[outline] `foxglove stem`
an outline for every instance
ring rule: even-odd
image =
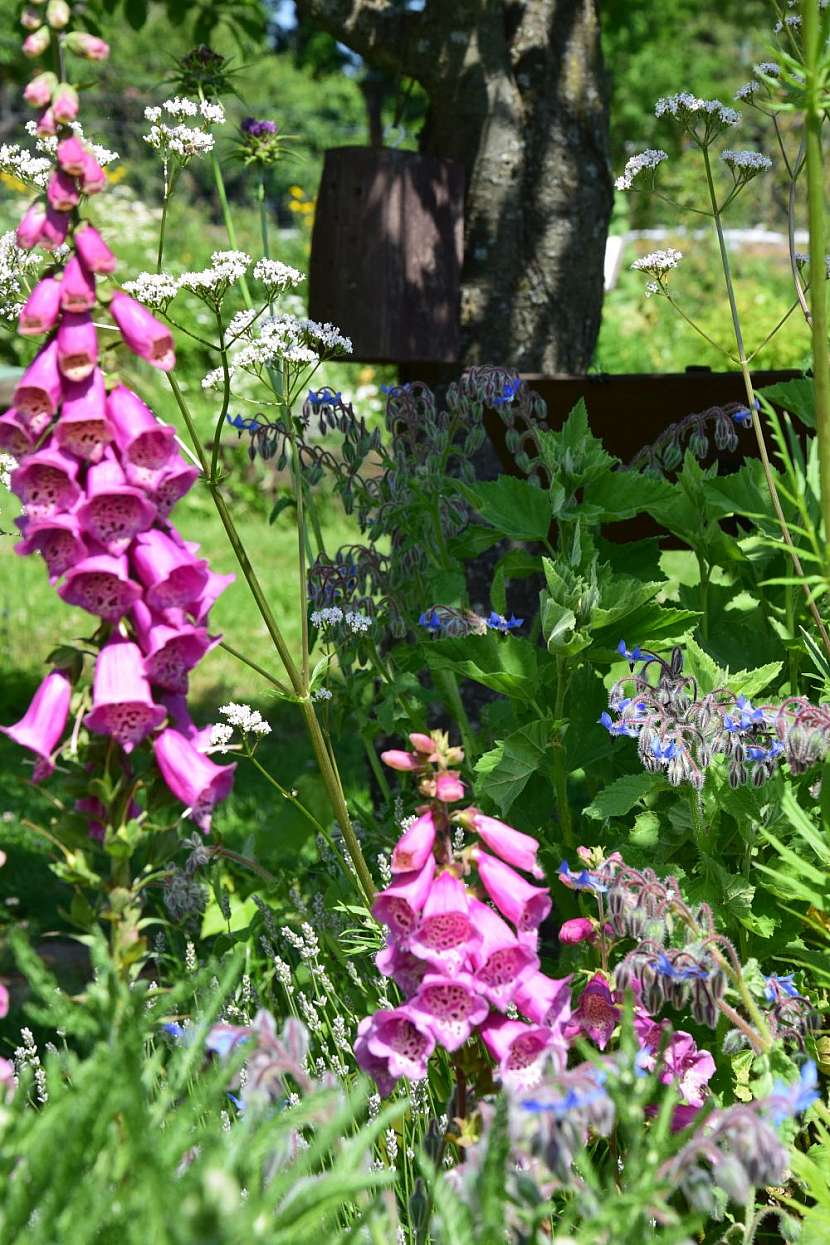
[[[750,414],[768,489],[784,542],[787,547],[796,574],[801,582],[807,604],[823,643],[826,653],[830,658],[830,636],[818,611],[798,553],[794,545],[787,521],[783,511],[772,471],[748,365],[729,261],[712,172],[708,148],[704,144],[701,148],[724,276],[728,297],[741,370]],[[824,275],[822,271],[820,288],[824,288]],[[822,251],[821,256],[822,269],[824,264],[824,255]],[[828,481],[828,497],[830,500],[830,481]]]
[[[554,781],[560,825],[564,845],[569,848],[573,848],[575,844],[570,806],[568,800],[564,742],[557,725],[557,734],[551,742]],[[556,724],[560,723],[564,715],[568,676],[566,659],[557,658],[557,676],[554,718]]]
[[[825,115],[824,90],[820,66],[821,55],[820,14],[818,6],[806,0],[802,0],[806,113],[806,159],[809,241],[810,300],[815,409],[822,515],[824,525],[825,571],[830,563],[830,412],[830,355],[828,348],[824,206],[824,177],[821,130]]]

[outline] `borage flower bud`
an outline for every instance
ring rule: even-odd
[[[61,169],[74,176],[79,176],[83,173],[85,161],[88,154],[87,150],[79,138],[74,135],[59,141],[56,151],[57,162]]]
[[[198,598],[206,583],[208,572],[207,563],[203,560],[197,560],[189,550],[158,529],[153,529],[138,536],[132,551],[132,561],[139,578],[146,588],[146,602],[152,608],[160,610],[173,607],[185,608]]]
[[[59,314],[61,299],[61,281],[54,277],[46,277],[39,282],[26,301],[19,316],[18,329],[21,335],[38,335],[49,331],[54,325]]]
[[[156,509],[142,491],[128,485],[123,470],[113,456],[88,469],[86,483],[87,499],[78,510],[78,517],[84,532],[114,554],[124,553],[134,538],[149,528],[156,518]]]
[[[30,424],[36,436],[46,427],[50,418],[57,410],[61,397],[62,390],[58,359],[57,344],[54,340],[40,350],[19,381],[14,392],[14,405],[23,418]]]
[[[129,349],[156,367],[169,372],[175,365],[175,351],[171,332],[141,304],[122,292],[118,291],[113,295],[109,309]]]
[[[74,241],[77,253],[87,268],[94,273],[112,273],[116,266],[116,259],[95,228],[85,221],[75,230]]]
[[[17,459],[30,452],[34,446],[34,439],[29,426],[23,418],[14,408],[10,408],[0,418],[0,453],[5,453]]]
[[[60,82],[52,99],[52,110],[55,121],[60,125],[67,125],[76,119],[79,109],[78,92],[66,82]]]
[[[89,313],[65,313],[62,317],[57,336],[58,365],[63,375],[70,381],[79,382],[91,375],[95,368],[98,357],[97,331]]]
[[[79,521],[75,513],[66,513],[38,519],[26,517],[17,521],[24,539],[15,545],[15,552],[22,557],[39,552],[46,564],[49,579],[53,582],[62,576],[65,572],[88,556],[88,550],[81,537]]]
[[[42,203],[38,201],[30,206],[24,215],[17,228],[15,237],[18,246],[25,250],[31,250],[37,245],[41,238],[46,217],[46,210]]]
[[[78,31],[73,31],[65,36],[64,43],[65,48],[74,54],[92,60],[103,60],[109,56],[109,45],[103,40],[86,32]]]
[[[25,57],[34,59],[42,55],[49,46],[51,38],[51,33],[47,25],[43,25],[31,33],[27,37],[23,42],[21,49]]]
[[[23,93],[25,101],[34,107],[45,108],[50,104],[53,92],[59,84],[56,75],[49,70],[35,76],[26,86]]]
[[[110,642],[100,650],[96,663],[93,690],[93,707],[83,720],[90,731],[112,737],[128,754],[151,731],[160,726],[167,716],[164,708],[154,703],[148,682],[144,672],[143,658],[139,647],[131,642],[119,639]]]
[[[186,805],[187,813],[204,833],[210,832],[212,813],[215,805],[229,796],[233,785],[236,763],[219,767],[200,752],[180,732],[167,728],[155,739],[153,745],[156,762],[164,780],[174,797]]]
[[[413,823],[399,840],[392,853],[391,868],[393,874],[403,873],[420,869],[432,852],[436,834],[434,815],[430,809]]]
[[[401,1076],[412,1081],[424,1080],[427,1074],[427,1062],[435,1047],[435,1039],[423,1018],[405,1005],[399,1008],[381,1010],[360,1022],[354,1048],[355,1056],[359,1066],[375,1079],[382,1094],[387,1095]]]
[[[77,206],[80,196],[74,178],[60,169],[51,174],[47,188],[47,198],[50,205],[55,211],[64,212],[69,212]]]
[[[595,922],[588,917],[577,917],[564,922],[559,931],[559,941],[565,944],[574,944],[585,941],[595,942],[597,934]]]
[[[33,518],[45,518],[71,510],[79,499],[81,491],[77,483],[78,465],[75,459],[55,448],[46,448],[29,455],[21,465],[11,473],[10,490],[21,499],[29,516]]]
[[[535,931],[551,911],[552,903],[547,889],[534,887],[528,883],[510,867],[476,847],[473,856],[482,884],[500,912],[515,925],[520,934]]]
[[[65,28],[68,25],[71,18],[71,11],[67,0],[49,0],[46,10],[46,18],[49,25],[52,29],[60,30]]]
[[[518,831],[497,819],[486,815],[475,809],[469,809],[466,823],[476,832],[490,850],[502,860],[514,867],[530,873],[537,878],[542,878],[545,874],[535,859],[540,845],[535,838]]]
[[[107,400],[107,413],[114,430],[116,445],[127,463],[156,472],[166,465],[175,453],[175,431],[171,426],[160,424],[152,413],[136,394],[125,386],[119,385],[109,393]]]
[[[106,447],[113,438],[113,430],[106,417],[106,395],[103,374],[99,368],[95,368],[91,374],[80,382],[65,381],[63,387],[63,401],[58,422],[55,429],[56,440],[62,448],[92,462],[99,461]]]
[[[424,1022],[435,1039],[447,1050],[452,1052],[460,1048],[470,1036],[473,1030],[484,1022],[489,1012],[489,1006],[486,1000],[476,992],[468,974],[459,974],[453,977],[431,972],[425,976],[414,998],[409,1001],[408,1008]]]
[[[68,717],[71,695],[71,684],[66,675],[59,671],[52,671],[41,683],[23,718],[11,727],[0,727],[0,731],[23,747],[33,752],[37,759],[32,779],[37,782],[49,776],[55,769],[52,754],[64,731]]]
[[[79,606],[92,614],[111,622],[116,622],[128,612],[141,594],[141,586],[130,578],[126,557],[114,557],[110,555],[98,555],[84,559],[67,572],[65,582],[57,591],[66,604]]]
[[[61,307],[66,311],[78,313],[92,310],[96,304],[95,283],[94,277],[84,266],[77,256],[72,255],[64,270],[60,286]]]
[[[414,930],[433,883],[435,868],[434,858],[430,855],[420,870],[398,875],[391,884],[375,897],[372,913],[376,920],[388,926],[394,935],[400,938],[407,938]]]

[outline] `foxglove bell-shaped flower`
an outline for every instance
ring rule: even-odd
[[[405,939],[412,935],[433,883],[435,868],[434,858],[430,855],[420,870],[396,876],[392,883],[375,897],[372,912],[376,920],[388,926],[395,937]]]
[[[430,971],[429,965],[423,960],[404,948],[393,939],[377,954],[375,962],[379,972],[384,976],[391,977],[407,996],[413,995],[417,990],[426,973]]]
[[[123,470],[113,456],[88,469],[86,484],[87,500],[78,508],[78,515],[83,531],[114,554],[124,553],[136,535],[149,529],[156,517],[156,509],[141,490],[128,486]]]
[[[41,683],[24,717],[11,727],[0,727],[0,731],[23,747],[29,749],[38,757],[33,776],[34,781],[40,781],[51,774],[55,767],[52,755],[65,729],[68,716],[71,696],[71,684],[66,675],[59,671],[52,671]]]
[[[67,572],[65,582],[58,590],[60,596],[68,604],[77,606],[110,622],[116,622],[128,612],[142,593],[141,586],[130,578],[126,557],[114,557],[106,554],[89,557],[74,566]]]
[[[52,329],[59,315],[61,303],[61,281],[54,277],[46,277],[40,281],[29,296],[20,313],[18,324],[18,331],[25,336],[39,335]]]
[[[424,977],[416,994],[406,1006],[422,1019],[435,1039],[448,1051],[455,1051],[467,1040],[474,1029],[484,1022],[489,1012],[488,1003],[475,989],[471,978],[465,972],[450,976],[430,972]]]
[[[478,937],[470,918],[470,898],[463,882],[451,871],[445,870],[433,882],[421,913],[421,920],[409,939],[409,950],[441,968],[457,971],[464,963]]]
[[[90,376],[95,368],[98,357],[98,347],[97,334],[91,315],[87,312],[78,314],[66,312],[62,317],[57,336],[58,365],[63,376],[73,382],[79,382]]]
[[[40,242],[46,217],[46,209],[42,202],[36,201],[25,213],[16,231],[16,242],[21,249],[31,250]]]
[[[60,212],[70,212],[78,205],[80,198],[79,191],[74,178],[63,170],[57,170],[51,174],[47,188],[47,201],[54,210]]]
[[[60,285],[60,302],[63,309],[76,314],[92,310],[96,303],[96,290],[94,277],[76,256],[72,256],[65,267]]]
[[[58,353],[57,342],[53,340],[41,349],[18,382],[14,394],[14,406],[31,425],[36,436],[47,426],[49,419],[57,410],[61,397],[61,376],[58,364]]]
[[[54,250],[65,243],[69,227],[70,214],[63,211],[58,211],[48,204],[39,240],[41,246],[47,250]]]
[[[497,1064],[499,1076],[503,1084],[510,1090],[526,1091],[539,1083],[543,1073],[548,1054],[554,1046],[555,1039],[552,1031],[546,1027],[526,1024],[522,1021],[495,1017],[488,1020],[480,1030],[482,1039],[488,1051]]]
[[[517,988],[514,1001],[521,1012],[531,1020],[550,1028],[560,1028],[570,1019],[571,1009],[570,976],[562,979],[553,979],[541,972],[537,971],[523,977]]]
[[[531,873],[537,879],[545,875],[536,860],[539,844],[536,839],[513,828],[498,819],[486,815],[475,809],[467,809],[459,820],[476,832],[488,848],[503,861],[515,868]]]
[[[620,1019],[620,1010],[615,1004],[613,996],[605,980],[598,972],[592,977],[583,990],[578,1004],[565,1028],[566,1035],[570,1038],[579,1033],[585,1033],[602,1051],[606,1047]]]
[[[18,520],[24,539],[15,546],[15,552],[24,557],[37,552],[43,557],[51,581],[58,579],[68,570],[88,556],[88,551],[81,536],[79,521],[75,513],[65,513],[42,519],[26,518]]]
[[[116,444],[128,463],[154,471],[163,468],[175,453],[175,430],[168,425],[160,424],[139,397],[125,386],[119,385],[110,392],[107,399],[107,413],[114,430]]]
[[[474,852],[474,858],[482,884],[500,912],[512,922],[520,933],[534,932],[551,911],[552,903],[547,889],[532,886],[512,869],[501,861],[476,848]]]
[[[158,511],[160,518],[165,519],[179,500],[187,493],[201,474],[198,468],[184,462],[180,455],[176,455],[167,466],[156,472],[144,473],[142,468],[137,471],[129,464],[127,465],[128,479],[132,482],[137,482],[137,474],[149,474],[151,478],[145,486]],[[209,578],[209,584],[213,578],[212,574]]]
[[[159,610],[174,607],[186,608],[196,600],[204,588],[208,577],[207,562],[195,559],[191,553],[165,533],[155,528],[138,536],[132,552],[132,562],[138,576],[146,588],[146,601],[151,608]]]
[[[76,460],[58,449],[46,448],[28,455],[24,461],[11,475],[11,491],[21,499],[29,517],[38,518],[49,517],[72,509],[82,493],[77,483],[78,465]]]
[[[404,873],[420,869],[426,860],[432,853],[436,835],[434,813],[429,809],[424,813],[409,827],[398,841],[392,853],[391,870],[393,874]]]
[[[205,628],[183,622],[173,625],[152,613],[143,601],[137,601],[133,613],[137,636],[145,657],[145,669],[152,684],[176,693],[187,692],[189,672],[219,640],[210,636]]]
[[[185,695],[179,693],[167,691],[160,691],[158,698],[167,710],[171,726],[180,734],[201,754],[208,754],[212,745],[213,726],[209,725],[203,728],[199,728],[191,717]]]
[[[358,1065],[374,1077],[382,1094],[388,1094],[401,1076],[414,1081],[426,1079],[427,1062],[435,1047],[435,1040],[423,1018],[404,1005],[398,1008],[381,1010],[360,1022],[354,1048]]]
[[[434,788],[435,798],[444,803],[452,803],[464,798],[465,788],[459,774],[453,771],[444,771],[437,774],[434,780]]]
[[[169,372],[175,365],[175,351],[171,333],[147,308],[121,291],[117,291],[113,296],[109,309],[119,328],[128,347],[137,355],[158,368]]]
[[[61,448],[91,462],[99,461],[113,436],[113,430],[106,414],[107,409],[105,384],[103,374],[99,368],[95,368],[91,374],[80,382],[64,381],[64,398],[55,432],[55,439]]]
[[[92,153],[87,151],[81,176],[81,188],[85,194],[90,195],[100,193],[106,187],[106,174]]]
[[[144,672],[143,658],[139,647],[132,642],[118,639],[105,645],[98,654],[95,670],[92,711],[84,718],[86,726],[95,733],[109,735],[128,753],[166,718],[166,709],[154,703],[149,684]]]
[[[77,91],[67,83],[60,83],[53,96],[52,103],[52,110],[55,121],[60,125],[68,125],[77,118],[79,105]]]
[[[487,905],[473,898],[470,907],[470,920],[480,942],[471,951],[471,962],[477,987],[494,1006],[504,1011],[513,1000],[521,981],[539,967],[539,957],[531,947],[519,941],[508,925]]]
[[[34,446],[34,440],[30,427],[14,408],[10,408],[0,418],[0,453],[6,453],[17,459],[30,452]]]
[[[60,169],[69,174],[76,177],[83,173],[87,149],[79,138],[73,135],[62,140],[57,144],[56,157]]]
[[[212,812],[215,805],[226,798],[232,789],[236,764],[218,766],[200,752],[178,731],[168,728],[155,739],[153,744],[156,761],[165,782],[175,797],[188,807],[190,817],[205,834],[210,830]]]
[[[203,624],[206,620],[210,611],[218,598],[231,583],[235,582],[235,574],[224,574],[209,571],[207,577],[204,588],[195,601],[188,606],[188,612],[197,624]]]
[[[116,259],[95,228],[85,221],[74,232],[74,242],[77,253],[89,271],[96,273],[112,273],[116,266]]]

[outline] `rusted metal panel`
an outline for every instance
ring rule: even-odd
[[[316,206],[309,275],[309,310],[314,319],[333,322],[352,338],[356,360],[452,362],[458,358],[460,277],[463,254],[463,170],[459,164],[421,153],[383,148],[346,147],[327,150]]]

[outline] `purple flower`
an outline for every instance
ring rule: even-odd
[[[187,806],[190,816],[204,833],[209,833],[213,806],[228,797],[233,784],[236,765],[218,766],[200,752],[178,731],[167,728],[155,740],[153,746],[157,764],[164,780],[174,796]]]
[[[372,911],[376,920],[388,926],[395,936],[405,938],[412,934],[431,888],[435,871],[434,857],[430,854],[420,870],[397,875],[389,886],[376,896]]]
[[[645,655],[638,645],[632,650],[628,649],[624,640],[620,640],[617,647],[617,651],[630,662],[641,660],[645,660]]]
[[[409,939],[409,948],[417,955],[427,960],[438,968],[458,972],[478,937],[470,918],[470,900],[464,883],[449,870],[444,870],[432,884],[422,910],[420,922]]]
[[[558,871],[559,880],[570,889],[581,890],[589,890],[599,894],[607,892],[608,886],[600,880],[598,875],[584,868],[577,873],[571,871],[568,861],[564,860],[560,864]]]
[[[520,933],[529,933],[536,930],[550,913],[552,904],[547,888],[534,887],[507,865],[476,847],[474,851],[474,858],[482,884],[500,912],[512,922]]]
[[[430,633],[435,634],[441,633],[442,625],[441,620],[437,611],[433,608],[432,610],[423,612],[419,617],[419,625],[427,629]]]
[[[740,426],[747,427],[751,426],[752,418],[750,410],[745,407],[738,407],[740,408],[732,413],[732,417],[735,423],[739,424]]]
[[[800,992],[794,982],[794,974],[779,975],[774,973],[765,978],[765,996],[768,1002],[778,1002],[784,997],[796,998],[801,997]]]
[[[388,1095],[402,1076],[410,1080],[424,1080],[427,1074],[427,1062],[435,1047],[435,1039],[424,1017],[405,1004],[397,1009],[383,1009],[360,1022],[354,1048],[355,1056],[360,1067],[375,1079],[381,1094]]]
[[[508,925],[487,905],[473,898],[470,909],[471,922],[479,941],[472,949],[471,956],[477,987],[495,1007],[505,1010],[514,997],[519,983],[539,967],[539,959],[534,949],[525,942],[520,942]]]
[[[448,1051],[455,1051],[467,1040],[473,1030],[485,1020],[489,1011],[489,1005],[486,999],[476,992],[472,979],[465,972],[451,976],[429,972],[423,979],[416,994],[407,1006],[423,1020],[434,1038]]]
[[[276,122],[265,119],[257,119],[253,117],[245,117],[239,126],[242,132],[255,138],[259,138],[276,134],[279,130],[279,126]]]
[[[584,988],[578,1004],[565,1028],[565,1035],[570,1038],[580,1033],[586,1034],[601,1050],[605,1049],[612,1034],[620,1019],[620,1011],[614,1002],[613,996],[604,978],[599,974],[595,974]]]
[[[541,1080],[548,1054],[556,1045],[556,1036],[552,1030],[544,1026],[527,1024],[523,1021],[493,1017],[482,1026],[480,1033],[486,1048],[497,1064],[500,1080],[510,1089],[522,1091],[532,1088]],[[558,1052],[561,1065],[560,1071],[564,1066],[564,1057]]]
[[[71,696],[71,685],[66,675],[59,671],[52,671],[42,682],[22,719],[10,727],[0,727],[0,731],[23,747],[33,752],[38,759],[33,774],[34,781],[39,781],[49,776],[55,769],[52,754],[65,728],[68,716]]]
[[[144,663],[141,651],[136,644],[123,640],[112,640],[99,651],[95,669],[92,710],[83,721],[92,732],[111,736],[129,753],[152,730],[159,726],[166,717],[166,710],[154,702],[144,670]]]
[[[767,1103],[774,1123],[779,1125],[789,1118],[802,1114],[815,1102],[819,1100],[817,1069],[815,1064],[811,1059],[801,1066],[799,1080],[791,1084],[787,1084],[781,1081],[775,1081]]]

